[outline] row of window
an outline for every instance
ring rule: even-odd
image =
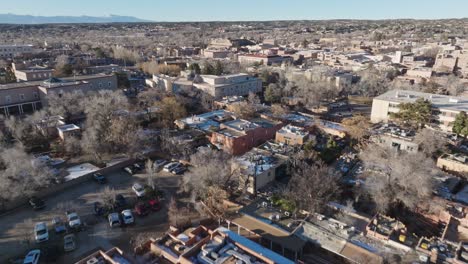
[[[50,73],[44,73],[40,74],[42,73],[37,73],[37,76],[36,74],[32,74],[33,79],[34,78],[38,77],[36,78],[47,77],[45,78],[50,77],[53,75]]]
[[[10,95],[6,95],[5,98],[5,102],[7,103],[11,103],[12,101],[12,96]],[[26,98],[24,94],[18,94],[18,97],[19,101],[24,101]],[[37,92],[33,92],[33,98],[35,99],[39,99],[39,96]]]

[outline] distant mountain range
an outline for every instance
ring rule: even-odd
[[[124,23],[147,22],[151,22],[151,21],[129,16],[110,15],[103,17],[81,16],[38,16],[26,15],[4,14],[0,14],[0,24],[46,24],[79,23]]]

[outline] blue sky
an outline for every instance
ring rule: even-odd
[[[309,19],[326,19],[345,18],[368,19],[419,18],[427,19],[436,18],[455,18],[468,17],[468,0],[73,0],[23,0],[19,1],[5,0],[0,0],[0,13],[10,13],[48,16],[57,15],[74,15],[104,16],[110,14],[134,16],[155,21],[202,21],[225,20],[280,20]]]

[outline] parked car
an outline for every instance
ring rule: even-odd
[[[71,234],[67,234],[69,235],[64,236],[64,251],[67,252],[75,250],[76,246],[75,239],[75,235]]]
[[[144,165],[141,165],[137,163],[134,163],[132,167],[134,172],[142,171],[144,167]]]
[[[110,227],[116,227],[121,225],[121,221],[119,215],[120,214],[113,212],[115,213],[112,213],[108,215],[108,219]]]
[[[160,168],[168,163],[168,161],[167,160],[163,159],[159,159],[155,161],[154,160],[153,166],[158,169],[162,169]]]
[[[144,197],[145,193],[145,189],[144,188],[141,184],[137,183],[135,183],[134,185],[133,183],[132,189],[139,198]]]
[[[118,207],[123,207],[127,205],[125,197],[121,194],[117,194],[115,197],[115,206]]]
[[[186,167],[181,165],[181,166],[176,167],[169,171],[171,172],[171,173],[176,175],[183,174],[187,169]]]
[[[81,221],[77,213],[75,212],[66,212],[66,215],[69,227],[72,228],[77,228],[81,226]]]
[[[94,214],[98,216],[101,216],[104,212],[104,208],[100,202],[94,202]]]
[[[47,225],[45,222],[39,222],[38,224],[37,222],[34,228],[35,239],[37,243],[48,241],[49,237],[49,235]]]
[[[169,172],[175,168],[182,165],[181,163],[177,162],[172,162],[167,164],[163,167],[163,169],[164,171]]]
[[[93,175],[93,179],[98,183],[103,184],[107,182],[107,180],[105,176],[103,174],[99,173],[94,173]]]
[[[133,168],[127,167],[126,166],[123,170],[131,175],[135,174],[133,173],[135,172],[131,169]]]
[[[33,209],[38,210],[43,209],[45,206],[45,201],[37,197],[34,196],[29,199],[29,202]]]
[[[145,216],[149,214],[150,210],[149,206],[145,203],[141,202],[135,205],[135,213],[139,216]]]
[[[129,209],[125,209],[127,210],[123,210],[121,213],[123,221],[123,223],[127,225],[135,223],[134,222],[134,218],[131,210]]]
[[[158,199],[154,198],[153,198],[149,200],[148,201],[148,205],[151,209],[151,210],[155,211],[159,211],[161,208],[160,201]]]
[[[62,233],[66,231],[66,226],[65,224],[60,217],[54,217],[52,221],[52,223],[54,227],[55,233]]]
[[[38,264],[40,259],[41,251],[39,249],[36,249],[29,251],[27,255],[26,255],[24,259],[23,264]]]

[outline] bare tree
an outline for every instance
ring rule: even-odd
[[[123,153],[132,154],[139,150],[139,140],[138,127],[134,118],[126,109],[129,109],[128,101],[120,92],[102,91],[94,96],[89,97],[85,103],[86,125],[81,142],[83,151],[94,156],[97,160],[101,160],[105,155],[119,153]]]
[[[447,150],[447,142],[443,135],[440,134],[440,133],[428,128],[424,128],[418,132],[415,137],[414,142],[418,144],[421,151],[428,157],[436,158],[442,153]]]
[[[161,112],[162,120],[164,126],[169,127],[173,126],[173,122],[177,119],[181,118],[186,116],[187,112],[185,106],[179,102],[176,98],[177,97],[166,97],[161,100],[161,101],[156,103],[157,106],[161,108]]]
[[[360,115],[359,115],[349,118],[345,118],[342,122],[346,127],[346,131],[352,139],[354,139],[358,142],[362,142],[369,134],[370,123],[368,118],[365,117]]]
[[[384,212],[395,205],[402,204],[410,208],[415,208],[420,203],[431,196],[433,184],[433,178],[437,171],[432,160],[427,158],[423,153],[416,153],[398,152],[393,149],[383,146],[374,144],[369,146],[362,152],[360,156],[366,168],[368,168],[369,174],[364,185],[364,187],[376,203],[377,210]]]
[[[283,117],[289,113],[288,109],[287,109],[280,104],[273,104],[271,107],[271,111],[274,116],[279,117]]]
[[[49,184],[52,174],[46,165],[36,160],[30,155],[26,153],[23,147],[19,145],[8,148],[4,148],[0,150],[0,182],[3,182],[0,186],[0,203],[3,203],[19,197],[31,196],[39,190]]]
[[[199,197],[205,198],[208,192],[208,188],[212,186],[217,186],[226,189],[237,182],[238,171],[234,161],[230,155],[224,152],[213,150],[207,147],[199,148],[198,152],[190,156],[190,161],[193,166],[183,177],[183,183],[181,187],[184,191],[191,192],[194,198]]]
[[[115,205],[116,200],[115,200],[117,192],[112,188],[108,186],[107,186],[101,191],[100,196],[100,198],[105,208],[113,209]]]
[[[79,116],[84,114],[86,104],[82,103],[86,101],[86,97],[84,93],[80,91],[73,91],[75,92],[65,93],[60,96],[57,94],[52,94],[48,95],[47,108],[48,112],[52,115],[59,115],[63,117],[67,120],[69,120],[73,117]]]
[[[300,162],[295,168],[287,189],[287,197],[296,203],[296,206],[301,209],[311,212],[320,212],[328,202],[329,202],[340,193],[339,182],[338,176],[331,171],[325,164],[320,162],[316,164],[311,165],[305,162]]]
[[[150,159],[148,159],[145,164],[146,172],[145,176],[146,176],[148,186],[150,186],[154,191],[156,187],[155,185],[155,182],[157,174],[157,171],[158,169]]]
[[[256,111],[255,107],[251,104],[247,102],[238,102],[228,106],[228,110],[234,113],[236,117],[244,119],[249,119],[256,116]]]

